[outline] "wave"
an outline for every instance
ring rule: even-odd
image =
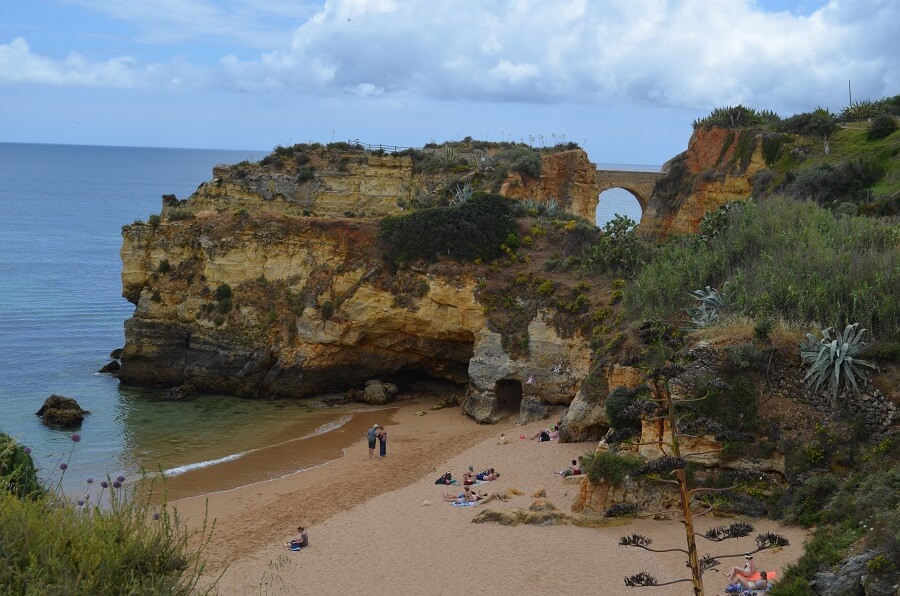
[[[230,461],[233,461],[248,454],[259,449],[254,449],[214,459],[184,465],[178,467],[165,470],[162,472],[166,476],[174,476],[182,474],[186,472],[211,466]]]
[[[313,432],[303,436],[278,443],[248,450],[218,458],[184,465],[162,471],[164,476],[176,476],[187,472],[212,466],[236,460],[249,454],[266,449],[298,441],[305,440],[327,433],[337,429],[348,423],[352,418],[352,414],[342,416],[336,420],[324,424],[315,429]]]

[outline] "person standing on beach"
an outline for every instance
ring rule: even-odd
[[[376,444],[376,438],[379,433],[379,426],[380,425],[376,424],[368,430],[367,434],[367,438],[369,450],[369,459],[373,458]]]
[[[382,425],[378,429],[379,447],[380,457],[386,457],[386,452],[387,434],[385,429]]]

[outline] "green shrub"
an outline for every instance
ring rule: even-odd
[[[304,165],[299,168],[297,172],[296,177],[297,182],[302,182],[306,181],[311,180],[315,177],[315,170],[313,167]]]
[[[615,214],[614,218],[605,224],[603,232],[596,243],[584,250],[583,261],[584,265],[588,270],[608,272],[630,277],[637,272],[650,254],[652,250],[651,246],[639,238],[636,233],[637,223],[626,216]]]
[[[37,497],[43,493],[43,489],[39,484],[37,476],[37,470],[30,454],[30,450],[20,445],[6,433],[0,433],[0,493],[7,492],[18,498]]]
[[[872,141],[878,140],[886,137],[892,134],[898,129],[898,125],[894,117],[885,115],[875,117],[866,133],[867,140]]]
[[[779,121],[780,117],[773,112],[765,110],[761,112],[741,105],[714,109],[710,114],[703,118],[694,120],[692,125],[694,129],[702,127],[708,129],[713,126],[729,129],[758,126]]]
[[[628,388],[620,386],[613,389],[606,398],[604,406],[606,415],[612,427],[616,429],[631,426],[640,421],[639,417],[631,416],[627,409],[637,401],[642,396],[646,394],[647,388]]]
[[[155,214],[148,217],[148,224],[154,229],[160,225],[161,219],[160,215]]]
[[[320,313],[323,320],[330,320],[333,315],[335,310],[335,306],[333,302],[326,300],[321,304],[320,309]]]
[[[900,338],[900,301],[896,301],[895,280],[884,273],[900,269],[900,228],[890,222],[860,217],[838,217],[812,203],[774,198],[760,204],[743,204],[729,212],[729,225],[715,237],[703,242],[675,239],[660,247],[652,261],[645,265],[626,290],[626,301],[642,318],[669,317],[689,302],[688,291],[706,285],[717,287],[728,281],[730,309],[758,319],[779,317],[796,322],[830,321],[839,326],[858,321],[878,339],[889,340]]]
[[[812,112],[797,114],[783,120],[775,126],[777,129],[784,132],[809,136],[822,137],[826,137],[837,130],[837,117],[824,108],[818,108]]]
[[[759,341],[763,343],[769,343],[769,335],[774,325],[773,321],[769,319],[763,319],[754,323],[754,337]]]
[[[591,482],[596,483],[606,480],[613,486],[619,486],[630,472],[643,464],[643,460],[633,455],[621,455],[607,451],[589,454],[582,459],[582,468]]]
[[[231,287],[227,284],[222,283],[218,286],[214,293],[214,299],[218,301],[227,300],[231,299],[233,297],[233,293]]]
[[[822,164],[802,170],[797,174],[786,190],[789,195],[801,200],[812,200],[821,205],[834,205],[842,201],[861,202],[868,198],[870,188],[884,176],[885,168],[877,161],[869,157],[862,157],[834,164]]]
[[[784,516],[784,520],[807,527],[814,525],[820,521],[820,516],[833,495],[837,492],[839,485],[837,480],[829,473],[813,475],[796,488],[791,504],[787,509]]]
[[[157,268],[157,272],[162,273],[168,273],[171,269],[171,264],[167,259],[163,259],[159,264]]]
[[[0,590],[6,594],[150,594],[183,595],[210,593],[216,585],[201,587],[198,582],[205,569],[199,555],[210,537],[205,520],[198,531],[188,531],[174,510],[158,499],[153,482],[139,484],[141,494],[122,488],[123,478],[95,483],[88,479],[87,495],[74,502],[57,492],[31,489],[35,479],[28,453],[5,435],[0,434],[0,466],[5,472],[11,461],[20,474],[15,480],[18,490],[0,491]],[[74,434],[69,458],[81,436]],[[55,481],[58,491],[63,482],[61,477]]]
[[[469,200],[457,206],[425,209],[404,215],[385,217],[381,223],[381,236],[386,246],[384,253],[389,262],[396,263],[422,259],[432,262],[442,255],[461,261],[490,260],[502,254],[501,246],[516,229],[512,214],[512,201],[503,197],[492,195],[476,194]]]

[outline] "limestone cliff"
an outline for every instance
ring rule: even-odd
[[[609,299],[604,291],[591,298],[587,285],[568,275],[543,276],[544,263],[565,254],[578,254],[597,232],[592,226],[567,220],[540,219],[519,223],[526,245],[511,249],[502,264],[459,263],[449,260],[398,268],[385,260],[378,219],[411,208],[445,204],[461,193],[500,188],[514,198],[533,199],[553,195],[562,207],[579,209],[597,199],[592,184],[594,168],[583,151],[566,146],[560,151],[540,151],[510,144],[463,143],[391,155],[345,144],[281,147],[260,162],[215,167],[212,178],[185,200],[164,196],[162,214],[123,228],[123,295],[137,306],[128,322],[119,378],[126,383],[185,387],[186,391],[213,391],[250,396],[304,396],[361,386],[367,380],[411,370],[469,386],[464,410],[483,423],[511,413],[524,420],[546,416],[553,405],[567,406],[578,393],[597,355],[590,334],[592,301]],[[600,436],[606,426],[592,426],[581,434]]]
[[[691,137],[686,151],[669,161],[664,167],[668,174],[657,183],[653,194],[642,215],[639,231],[646,236],[658,239],[671,235],[680,235],[697,233],[702,215],[730,201],[747,199],[752,194],[754,177],[767,166],[762,150],[764,133],[754,130],[729,130],[717,127],[697,127]]]

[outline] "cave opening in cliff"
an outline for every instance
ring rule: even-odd
[[[464,386],[451,380],[435,377],[420,369],[403,369],[390,375],[388,380],[397,385],[398,389],[401,394],[415,393],[420,394],[431,394],[442,397],[452,393],[459,393]]]
[[[497,397],[498,411],[498,415],[518,416],[520,412],[523,393],[522,385],[521,381],[514,379],[499,379],[495,385],[495,393]]]
[[[602,228],[617,215],[624,215],[639,224],[642,216],[642,207],[635,195],[630,191],[619,187],[606,190],[600,193],[597,206],[595,210],[595,220],[598,227]]]

